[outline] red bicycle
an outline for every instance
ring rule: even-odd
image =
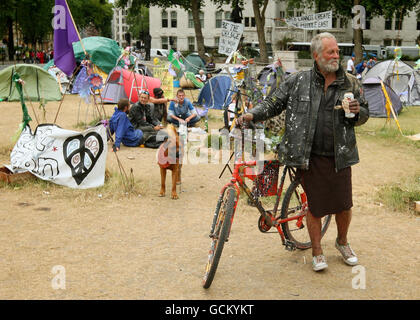
[[[257,161],[242,161],[235,161],[230,182],[222,188],[215,210],[210,233],[211,243],[203,283],[204,288],[209,288],[214,278],[225,243],[228,241],[234,216],[238,203],[241,190],[246,194],[251,204],[257,208],[260,214],[258,221],[258,227],[261,232],[266,233],[273,227],[277,229],[276,233],[280,235],[283,244],[287,250],[292,251],[296,249],[306,249],[311,248],[311,242],[306,227],[306,215],[308,211],[308,205],[306,195],[294,168],[285,166],[282,172],[280,183],[278,186],[278,176],[280,164],[277,160],[264,161],[261,173],[256,174]],[[259,197],[263,195],[275,195],[275,201],[274,208],[268,211],[264,207]],[[322,237],[325,233],[331,220],[331,215],[327,215],[322,220]],[[280,213],[278,210],[284,186],[287,175],[290,183],[283,198]],[[245,182],[245,177],[256,182],[252,192]]]

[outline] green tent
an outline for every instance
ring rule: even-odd
[[[116,65],[117,60],[122,55],[122,51],[117,42],[111,39],[103,37],[96,36],[82,39],[83,44],[89,56],[91,61],[98,67],[108,74]],[[81,45],[80,41],[73,44],[73,48],[75,57],[78,62],[81,62],[85,58],[85,54]],[[44,65],[44,70],[48,70],[48,68],[54,65],[54,61],[50,59],[49,63]],[[120,61],[119,65],[123,67],[123,61]],[[130,61],[134,63],[133,57],[130,57]]]
[[[185,59],[184,64],[186,68],[186,72],[191,72],[195,74],[198,74],[200,69],[206,71],[205,62],[198,54],[199,53],[190,53]]]
[[[41,97],[46,101],[59,101],[62,97],[60,90],[59,85],[53,76],[41,68],[37,66],[29,64],[16,64],[8,67],[0,71],[0,100],[16,101],[20,101],[19,94],[14,83],[11,78],[16,71],[25,83],[24,88],[24,98],[33,101],[39,101]]]
[[[116,63],[121,54],[122,54],[121,49],[116,41],[105,37],[93,36],[95,37],[89,37],[82,39],[83,45],[90,57],[90,60],[98,67],[108,74],[116,65]],[[81,61],[85,58],[85,54],[81,45],[80,41],[73,44],[73,48],[76,60]]]

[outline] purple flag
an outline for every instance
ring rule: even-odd
[[[55,0],[55,5],[53,9],[54,16],[52,24],[54,29],[54,59],[55,65],[67,75],[70,77],[75,69],[76,65],[72,43],[79,41],[78,32],[77,34],[76,28],[73,23],[69,9],[65,0]]]

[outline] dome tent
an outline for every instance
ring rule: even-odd
[[[407,64],[401,61],[387,60],[378,63],[374,66],[364,75],[363,80],[370,78],[377,78],[381,80],[393,89],[403,103],[410,105],[420,105],[420,82],[413,68]]]
[[[24,98],[33,101],[40,101],[40,99],[44,99],[46,101],[59,101],[62,97],[59,85],[54,77],[48,72],[37,66],[29,64],[18,64],[7,67],[0,72],[0,99],[11,101],[19,101],[20,97],[15,85],[12,80],[12,77],[15,72],[19,74],[25,83]]]
[[[363,81],[363,88],[365,97],[368,102],[369,108],[369,117],[387,117],[386,102],[386,98],[381,84],[381,80],[377,78],[368,78]],[[399,98],[399,97],[390,86],[385,83],[384,82],[384,86],[388,96],[391,101],[394,110],[396,114],[400,113],[402,109],[402,103]]]

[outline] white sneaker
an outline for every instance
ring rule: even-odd
[[[348,243],[346,245],[342,245],[338,244],[338,242],[336,239],[335,247],[338,249],[342,256],[345,263],[351,266],[354,266],[358,264],[358,259],[356,255]]]
[[[322,253],[321,255],[315,256],[313,257],[312,266],[313,270],[316,271],[320,271],[326,269],[328,266],[325,256]]]

